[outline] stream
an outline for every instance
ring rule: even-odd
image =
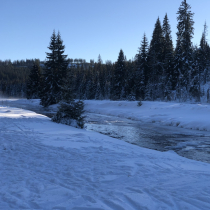
[[[129,143],[143,147],[164,152],[165,151],[172,150],[181,156],[191,159],[210,163],[210,132],[190,130],[186,129],[169,126],[164,126],[159,124],[153,123],[145,123],[140,121],[136,121],[117,117],[91,113],[86,113],[86,121],[85,125],[87,130],[91,130],[110,136],[114,138],[120,139]]]

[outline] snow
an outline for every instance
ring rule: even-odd
[[[157,102],[143,101],[141,107],[137,106],[137,101],[120,101],[98,100],[85,100],[85,109],[86,111],[94,113],[121,117],[144,122],[149,123],[158,123],[164,125],[173,126],[181,128],[204,131],[210,131],[210,122],[209,118],[210,114],[210,104],[192,104],[186,103],[164,102]],[[27,107],[27,106],[36,107],[42,107],[39,104],[39,100],[35,99],[31,100],[21,99],[1,99],[0,104],[5,105],[11,105],[15,106],[21,105]],[[51,112],[56,112],[57,109],[57,105],[50,106]]]
[[[38,106],[38,100],[6,100],[0,107],[0,169],[0,205],[1,209],[41,209],[102,210],[171,209],[187,209],[191,210],[210,209],[210,164],[184,158],[171,151],[167,152],[159,152],[139,147],[116,139],[83,129],[78,129],[68,126],[51,122],[49,118],[23,109],[8,107],[7,104],[12,103]],[[208,131],[209,127],[207,118],[209,109],[208,105],[184,104],[153,102],[144,102],[140,108],[136,106],[137,102],[85,101],[87,110],[98,113],[121,116],[137,120],[153,121],[164,124],[172,118],[175,124],[179,120],[179,125],[190,128],[195,123],[201,130],[205,125]],[[191,116],[193,112],[202,119]],[[197,124],[202,121],[202,125]]]
[[[210,114],[210,105],[204,104],[190,104],[184,103],[162,102],[154,102],[144,101],[142,106],[138,107],[136,101],[131,102],[121,101],[93,101],[87,100],[89,101],[85,101],[85,109],[90,112],[96,113],[127,118],[129,119],[141,121],[149,123],[158,123],[163,125],[174,126],[182,128],[205,131],[210,131],[210,122],[209,118]]]

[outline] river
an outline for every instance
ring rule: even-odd
[[[143,147],[151,149],[160,151],[164,151],[173,150],[178,154],[184,157],[196,160],[210,163],[210,132],[190,130],[186,129],[169,126],[164,126],[159,124],[153,123],[147,123],[111,116],[102,115],[100,114],[86,113],[86,123],[85,125],[87,130],[92,130],[133,144]]]
[[[135,145],[147,148],[164,152],[164,151],[173,150],[178,154],[184,157],[196,160],[210,163],[210,132],[204,131],[199,131],[191,130],[169,126],[165,126],[155,123],[145,123],[140,121],[136,121],[123,118],[92,113],[86,113],[85,125],[85,129],[95,131],[114,138],[120,139]],[[27,109],[35,112],[41,114],[51,117],[53,114],[51,109],[45,108],[41,108],[24,104],[19,104],[10,102],[2,105],[13,106],[18,108]]]

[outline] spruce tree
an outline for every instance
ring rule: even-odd
[[[171,92],[173,88],[173,78],[175,77],[173,69],[174,69],[174,52],[172,39],[171,34],[171,29],[167,15],[168,14],[166,14],[163,21],[163,28],[164,44],[163,57],[164,75],[164,83],[165,87],[164,92],[164,98],[167,100],[171,100]]]
[[[65,45],[64,47],[63,42],[61,39],[60,33],[58,32],[57,36],[54,31],[51,37],[51,41],[49,46],[48,48],[51,52],[47,53],[47,58],[45,64],[44,72],[43,77],[43,87],[41,97],[41,104],[45,107],[49,106],[50,105],[58,103],[61,99],[61,87],[63,83],[63,80],[66,76],[68,63],[67,58],[66,60],[67,55],[64,55],[64,51]]]
[[[199,68],[200,68],[199,56],[199,52],[200,50],[196,47],[194,47],[193,52],[193,63],[191,76],[190,87],[189,93],[190,91],[190,96],[194,98],[196,102],[200,102],[201,95],[200,84],[201,84],[200,77],[200,72]],[[190,98],[191,100],[193,99],[191,98]]]
[[[58,123],[60,123],[68,125],[79,128],[83,128],[84,126],[84,120],[85,116],[83,115],[84,111],[84,105],[83,101],[79,100],[75,101],[75,95],[73,91],[73,78],[72,73],[73,72],[69,71],[66,78],[63,81],[63,83],[61,87],[61,96],[62,100],[59,103],[58,109],[57,113],[53,116],[52,121]]]
[[[125,77],[124,78],[125,72],[125,58],[123,50],[121,49],[119,53],[118,59],[116,63],[115,64],[114,73],[114,77],[112,93],[112,99],[114,100],[118,100],[122,99],[122,97],[124,93]]]
[[[164,72],[163,58],[164,46],[164,40],[162,27],[159,18],[158,18],[156,22],[154,31],[153,32],[152,39],[150,45],[148,56],[148,60],[149,70],[148,74],[149,80],[147,84],[146,91],[146,99],[149,100],[154,100],[158,98],[163,98],[164,88],[164,78],[163,80]]]
[[[178,19],[177,30],[178,28],[177,37],[177,43],[175,53],[175,72],[178,72],[177,89],[178,97],[183,100],[186,100],[188,96],[189,92],[191,76],[192,72],[193,61],[193,57],[192,44],[191,39],[193,38],[194,30],[193,24],[194,26],[193,15],[195,15],[191,12],[191,8],[190,5],[185,1],[187,0],[183,0],[179,8],[177,14],[178,14],[177,21]]]
[[[207,42],[207,28],[206,21],[204,25],[204,30],[202,34],[202,36],[200,42],[200,47],[198,51],[198,55],[199,69],[199,73],[201,77],[200,79],[202,84],[206,84],[206,83],[208,79],[209,71],[208,73],[209,65],[209,48],[210,48]]]
[[[36,60],[30,72],[29,77],[27,84],[27,86],[26,95],[27,99],[35,99],[39,98],[40,94],[41,84],[41,69],[39,64],[39,60]]]
[[[147,38],[145,33],[143,36],[143,38],[141,43],[141,47],[139,48],[139,52],[136,56],[135,74],[135,89],[136,99],[144,99],[145,97],[145,89],[148,79],[148,64],[147,60],[148,54],[148,43]]]

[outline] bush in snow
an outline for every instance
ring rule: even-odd
[[[137,103],[137,106],[142,106],[142,102],[141,97]]]
[[[84,120],[85,116],[83,116],[84,110],[84,105],[83,101],[77,101],[77,102],[73,100],[69,102],[61,102],[58,108],[58,109],[57,113],[53,116],[52,121],[55,122],[64,124],[72,126],[79,128],[83,128],[84,126]]]

